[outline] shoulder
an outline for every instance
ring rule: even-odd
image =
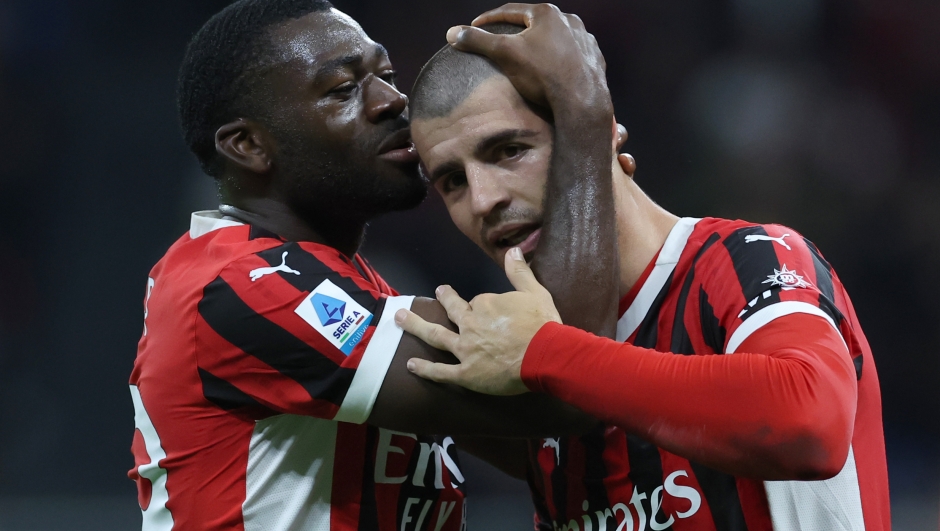
[[[814,260],[822,258],[814,244],[794,229],[783,225],[755,223],[741,220],[729,220],[714,218],[705,218],[699,223],[694,236],[702,242],[701,264],[714,272],[725,271],[732,273],[741,280],[752,275],[768,275],[775,269],[779,269],[785,264],[812,265]]]
[[[694,266],[694,276],[701,281],[702,298],[708,301],[707,312],[730,333],[749,319],[752,325],[793,312],[816,314],[838,324],[841,320],[841,314],[834,303],[833,272],[814,244],[792,228],[782,225],[753,223],[737,220],[708,220],[702,237],[713,243]]]

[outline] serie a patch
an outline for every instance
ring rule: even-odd
[[[294,311],[336,347],[348,356],[363,337],[372,318],[372,314],[354,300],[344,291],[329,280],[323,280],[301,303]]]

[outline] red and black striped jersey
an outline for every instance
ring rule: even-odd
[[[308,242],[287,242],[275,235],[212,212],[194,213],[191,230],[177,241],[151,271],[145,301],[145,325],[130,381],[136,428],[132,446],[136,466],[128,474],[137,482],[144,530],[223,529],[242,530],[309,529],[345,531],[456,531],[465,527],[463,480],[452,441],[381,429],[365,424],[403,333],[392,321],[397,308],[410,308],[413,297],[398,296],[362,258],[349,259],[331,247]]]
[[[537,507],[536,522],[539,529],[591,531],[770,531],[889,530],[890,526],[887,474],[878,380],[870,349],[845,289],[815,245],[790,228],[729,220],[682,218],[633,290],[622,301],[616,340],[677,356],[732,356],[750,336],[755,340],[776,320],[786,316],[807,315],[824,319],[838,335],[853,362],[843,361],[848,375],[854,370],[856,387],[841,389],[856,404],[847,461],[835,478],[819,481],[760,481],[729,475],[676,455],[614,425],[601,425],[585,436],[543,440],[533,445],[530,481]],[[590,412],[619,406],[612,401],[623,393],[609,386],[638,386],[643,373],[631,374],[631,378],[593,374],[600,360],[582,352],[602,341],[617,344],[562,325],[547,325],[534,337],[522,366],[523,378],[531,389],[548,390],[542,379],[560,388],[567,382],[571,392],[555,394]],[[666,355],[647,365],[646,370],[662,370],[661,360],[680,360]],[[801,342],[800,330],[787,331],[787,341]],[[696,373],[685,379],[708,381],[709,375]],[[734,423],[736,411],[718,412]],[[712,395],[728,394],[727,389],[708,388]],[[636,349],[636,359],[642,359],[651,351]],[[708,395],[698,395],[697,401],[708,403]],[[611,397],[609,404],[597,406],[607,396]],[[687,401],[672,410],[691,407]],[[657,381],[673,379],[671,372]],[[733,390],[746,397],[748,390]],[[735,383],[734,375],[722,381]],[[773,418],[759,421],[773,425]],[[655,400],[674,400],[659,395]]]

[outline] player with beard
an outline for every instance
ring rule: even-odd
[[[131,476],[137,483],[145,530],[208,529],[459,530],[465,525],[463,481],[451,438],[431,434],[466,434],[529,437],[582,432],[596,422],[553,398],[532,395],[494,398],[428,382],[408,373],[404,363],[413,356],[439,361],[454,359],[403,333],[392,317],[405,307],[432,321],[449,322],[437,301],[398,295],[357,253],[367,222],[378,214],[417,206],[427,192],[410,139],[407,100],[394,86],[394,71],[385,48],[371,40],[354,20],[320,0],[239,0],[210,19],[190,42],[179,76],[179,108],[184,137],[206,172],[217,180],[223,205],[217,211],[193,213],[191,227],[151,270],[144,303],[145,325],[129,384],[136,413]],[[584,305],[577,293],[586,286],[605,291],[617,282],[615,235],[597,229],[613,221],[611,194],[612,108],[597,45],[577,19],[555,11],[530,33],[531,41],[553,37],[558,69],[516,69],[519,86],[554,112],[558,136],[570,142],[552,156],[541,248],[535,253],[544,281],[556,287],[560,304],[571,301],[571,322],[603,323],[594,331],[612,333],[614,306]],[[605,256],[608,268],[590,266],[586,256]],[[588,279],[576,287],[565,280],[575,277]]]
[[[601,307],[619,299],[616,341],[581,331],[556,312],[555,287],[539,285],[523,258],[539,255],[552,156],[567,145],[553,116],[537,108],[514,88],[515,70],[506,68],[532,30],[503,25],[451,29],[448,44],[423,67],[412,92],[412,134],[431,184],[439,191],[457,228],[505,268],[518,292],[481,296],[468,303],[445,285],[436,294],[460,330],[458,335],[402,309],[396,317],[406,330],[457,356],[459,365],[413,360],[408,367],[421,376],[487,393],[510,395],[531,392],[555,396],[606,422],[583,435],[538,441],[532,449],[533,493],[540,502],[539,520],[545,529],[659,531],[890,530],[889,498],[878,380],[872,355],[844,287],[816,247],[791,228],[712,218],[678,218],[657,205],[633,182],[633,160],[621,155],[612,175],[617,218],[607,229],[619,236],[618,287],[597,292],[574,276],[568,282],[583,286],[583,299]],[[499,19],[530,25],[553,11],[545,6],[513,5],[475,20],[481,26]],[[546,38],[542,54],[527,53],[530,70],[550,69],[554,58],[554,41]],[[500,60],[501,69],[483,57],[457,49]]]

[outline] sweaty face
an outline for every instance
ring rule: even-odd
[[[496,75],[484,82],[447,117],[417,120],[413,126],[413,137],[431,184],[441,195],[456,226],[499,264],[503,263],[505,253],[511,246],[520,246],[528,258],[536,247],[542,220],[542,206],[551,155],[553,132],[549,123],[533,112],[504,76]]]
[[[271,32],[276,53],[274,63],[265,69],[260,86],[268,111],[265,121],[276,142],[274,165],[280,176],[278,183],[283,198],[300,216],[321,217],[342,214],[368,218],[384,212],[415,207],[426,197],[426,184],[417,169],[418,159],[410,140],[407,99],[394,85],[395,73],[385,48],[371,40],[354,20],[333,8],[284,23]]]

